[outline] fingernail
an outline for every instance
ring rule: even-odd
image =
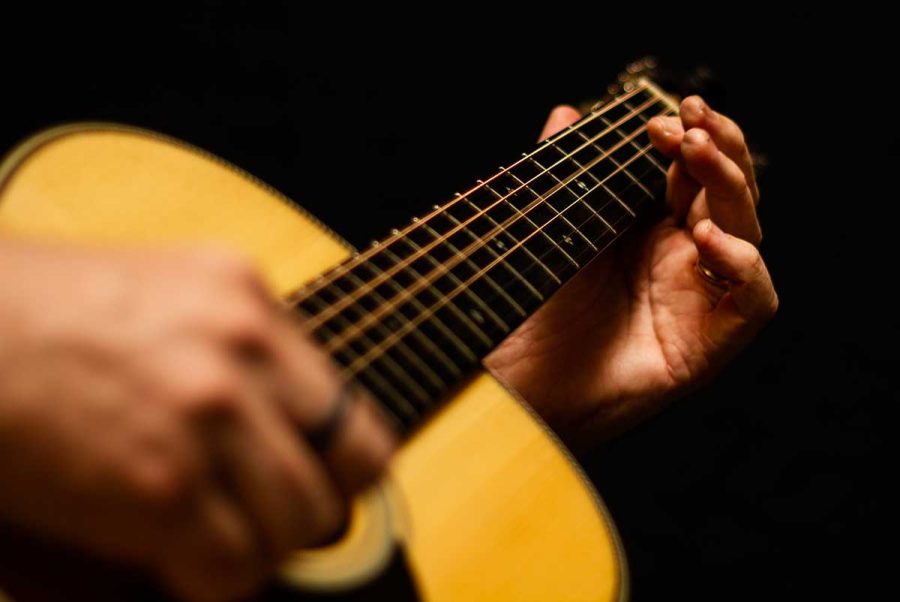
[[[690,145],[699,146],[707,143],[710,139],[709,135],[703,130],[696,128],[692,128],[684,135],[684,142]]]
[[[698,222],[697,226],[701,235],[708,238],[709,237],[715,235],[717,228],[710,218],[704,218]]]
[[[654,117],[650,120],[652,123],[654,128],[656,128],[660,134],[661,134],[665,137],[670,135],[670,132],[665,124],[665,122],[662,118],[658,117]]]
[[[699,121],[707,111],[707,107],[704,101],[698,96],[694,96],[687,99],[682,108],[682,113],[686,113],[687,117],[692,120]]]

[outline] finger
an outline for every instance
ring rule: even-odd
[[[647,130],[651,141],[658,150],[666,156],[674,159],[680,156],[680,152],[681,144],[684,133],[684,129],[679,116],[655,116],[648,121]]]
[[[546,139],[579,120],[581,115],[575,108],[568,105],[561,105],[554,108],[551,112],[545,124],[539,137],[539,141]]]
[[[172,545],[161,548],[164,553],[158,561],[157,571],[162,581],[180,598],[192,600],[217,600],[242,598],[252,593],[260,584],[265,575],[263,564],[258,559],[251,527],[246,521],[243,511],[234,505],[227,495],[220,491],[211,483],[207,484],[193,506],[191,515],[185,520],[172,525],[173,530],[168,539]]]
[[[327,463],[335,473],[340,475],[338,479],[342,489],[347,494],[359,492],[375,482],[382,474],[396,448],[396,438],[389,432],[382,415],[367,393],[359,389],[352,389],[347,392],[350,397],[348,408],[342,425],[336,431],[330,446],[323,452]]]
[[[685,129],[699,128],[708,132],[719,149],[728,157],[735,162],[745,175],[754,203],[758,203],[759,195],[752,159],[741,128],[731,119],[715,111],[698,96],[691,96],[681,101],[680,114]]]
[[[708,219],[699,222],[692,231],[700,259],[706,267],[729,281],[727,294],[720,300],[713,313],[713,318],[710,323],[711,334],[725,344],[731,345],[737,342],[734,337],[745,341],[774,315],[778,307],[778,298],[768,271],[758,249],[751,243],[726,233]]]
[[[284,402],[293,414],[301,432],[313,433],[332,421],[337,410],[337,423],[333,425],[332,434],[321,454],[340,491],[348,496],[363,489],[378,478],[386,466],[396,446],[396,436],[376,407],[375,402],[361,389],[344,389],[333,365],[328,357],[316,348],[300,334],[296,324],[285,316],[276,343],[279,368],[285,379]],[[315,387],[308,386],[310,367],[317,374],[326,376],[328,382],[321,382]],[[346,404],[342,412],[337,404]]]
[[[752,196],[747,185],[746,177],[737,165],[719,150],[709,135],[702,129],[694,128],[686,132],[682,144],[682,154],[686,171],[703,186],[710,218],[725,231],[757,245],[761,239],[761,232]]]
[[[667,173],[666,201],[669,205],[673,215],[678,223],[683,223],[694,200],[702,188],[700,184],[685,171],[681,156],[681,150],[684,134],[680,118],[676,116],[656,116],[648,122],[648,133],[651,141],[657,149],[665,155],[674,159]]]
[[[234,425],[227,425],[217,433],[216,444],[224,481],[243,508],[256,530],[265,560],[272,566],[294,549],[322,542],[335,532],[343,522],[344,504],[325,468],[314,454],[295,433],[288,418],[271,395],[272,387],[252,377],[248,379],[245,402],[240,407],[241,412]]]
[[[684,222],[688,215],[697,205],[696,200],[702,189],[702,185],[687,172],[683,160],[677,159],[672,164],[667,173],[667,183],[666,198],[676,222],[680,224]]]

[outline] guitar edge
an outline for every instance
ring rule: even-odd
[[[626,564],[615,529],[597,493],[558,440],[527,407],[490,375],[482,372],[401,448],[388,475],[374,505],[360,502],[350,532],[366,530],[361,525],[385,524],[402,544],[421,598],[430,601],[545,600],[610,602],[627,598]],[[254,259],[276,292],[284,296],[347,257],[352,250],[317,221],[276,192],[235,167],[189,145],[150,132],[110,124],[76,124],[44,132],[20,145],[0,166],[0,234],[96,244],[116,243],[171,244],[204,241],[236,249]],[[329,566],[327,549],[310,564],[302,552],[285,567],[286,574],[301,577],[308,567]],[[379,508],[387,508],[388,521],[374,520]],[[341,579],[323,579],[329,589]]]

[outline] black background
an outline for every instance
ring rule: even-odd
[[[114,120],[149,127],[193,142],[233,161],[289,195],[359,247],[474,182],[531,145],[554,104],[594,98],[634,58],[653,53],[671,67],[709,66],[722,84],[715,105],[735,118],[769,164],[761,176],[764,249],[783,307],[769,328],[714,383],[585,459],[586,467],[617,519],[631,563],[633,599],[861,599],[886,575],[887,485],[897,474],[887,457],[888,408],[899,400],[892,376],[899,327],[891,285],[896,273],[893,239],[897,195],[884,183],[896,171],[898,151],[890,66],[883,58],[877,15],[858,18],[799,8],[766,14],[743,6],[589,11],[553,2],[524,18],[513,8],[497,17],[444,5],[361,11],[346,5],[324,14],[297,3],[234,3],[108,10],[39,6],[3,13],[0,147],[6,149],[36,129],[70,120]]]

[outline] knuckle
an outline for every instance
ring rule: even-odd
[[[281,477],[286,484],[291,496],[300,510],[301,522],[297,527],[294,537],[298,546],[304,546],[322,542],[337,531],[343,523],[345,515],[345,508],[343,502],[333,490],[323,489],[309,470],[300,470],[284,467]]]
[[[227,415],[231,414],[236,410],[241,388],[238,376],[230,369],[223,367],[208,367],[193,376],[190,382],[184,384],[177,400],[182,410],[189,415],[210,416]]]
[[[196,490],[197,474],[190,461],[181,456],[171,453],[160,456],[139,458],[132,467],[130,484],[139,504],[152,516],[171,516],[183,512],[188,506]]]
[[[734,147],[739,148],[745,146],[745,136],[738,124],[731,119],[723,115],[720,115],[720,119],[723,137],[731,143]]]
[[[750,274],[753,279],[757,279],[763,276],[766,272],[766,267],[762,255],[756,247],[752,248],[750,260]]]
[[[729,121],[732,125],[732,132],[731,136],[734,145],[741,148],[746,147],[746,140],[745,135],[743,131],[737,124],[730,120]]]
[[[220,309],[220,316],[219,325],[221,333],[226,340],[237,343],[248,344],[259,343],[265,339],[270,327],[270,318],[269,313],[262,303],[250,299],[241,301],[233,300],[229,307]]]
[[[735,170],[730,179],[730,183],[732,190],[736,193],[741,193],[748,188],[748,182],[745,174],[739,169]]]
[[[249,568],[259,563],[259,547],[251,534],[246,530],[226,532],[223,528],[209,532],[209,547],[210,563],[217,568],[224,574],[232,574],[237,570],[242,570],[248,573],[245,578],[256,571],[248,571]]]
[[[346,506],[343,500],[337,500],[331,503],[321,504],[315,513],[316,519],[311,522],[311,526],[309,531],[310,539],[310,543],[315,543],[325,541],[331,537],[340,530],[346,520],[347,514]]]
[[[776,314],[779,308],[780,304],[780,300],[778,295],[773,289],[767,309],[767,318],[769,319],[773,318]]]
[[[396,445],[395,439],[390,429],[384,422],[383,418],[377,415],[374,409],[374,403],[364,405],[360,404],[360,408],[366,419],[371,424],[365,437],[365,448],[362,454],[366,460],[364,464],[368,469],[368,481],[376,480],[387,468],[392,458]]]
[[[719,174],[715,179],[717,180],[715,187],[716,191],[731,201],[740,201],[750,198],[747,193],[749,192],[746,176],[743,173],[736,165],[729,165],[725,160],[720,163],[717,170]]]

